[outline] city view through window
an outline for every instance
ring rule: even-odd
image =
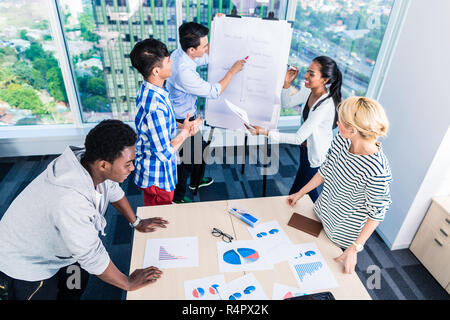
[[[0,1],[0,126],[17,125],[73,123],[73,118],[68,104],[66,91],[59,64],[58,57],[50,28],[47,7],[44,1],[34,0],[16,0],[12,1]]]
[[[299,75],[294,82],[294,86],[298,90],[310,63],[315,57],[325,55],[330,57],[336,61],[343,75],[342,94],[344,98],[355,95],[364,97],[368,87],[392,8],[394,0],[297,0],[297,4],[290,52],[289,63],[299,67]],[[281,115],[298,115],[298,111],[294,109],[282,109]]]
[[[165,42],[170,52],[177,48],[176,0],[57,0],[57,4],[70,60],[83,122],[97,122],[107,118],[134,121],[135,99],[142,77],[130,64],[129,53],[136,42],[149,37],[153,37]],[[0,0],[0,119],[0,126],[74,123],[60,67],[60,61],[49,24],[59,22],[50,20],[48,0]],[[367,90],[385,31],[394,0],[297,0],[289,63],[300,67],[300,73],[291,90],[297,90],[311,60],[318,55],[328,55],[338,63],[344,78],[342,91],[345,97],[352,95],[364,95]],[[210,27],[211,18],[218,12],[229,14],[234,6],[238,15],[265,17],[269,11],[274,11],[275,15],[284,17],[284,12],[280,12],[282,1],[216,0],[182,0],[182,21],[194,21]],[[282,116],[298,115],[298,111],[294,109],[282,109]],[[207,67],[198,69],[203,77],[207,79]],[[199,100],[199,108],[203,108],[205,100]]]

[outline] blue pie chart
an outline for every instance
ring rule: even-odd
[[[229,300],[235,300],[240,299],[242,295],[239,293],[236,293],[232,294],[229,298]]]
[[[236,248],[237,252],[233,249],[225,252],[223,255],[223,260],[227,263],[235,265],[239,265],[245,263],[251,263],[257,261],[260,257],[258,252],[256,250],[249,248]]]
[[[244,289],[244,294],[250,294],[254,291],[256,290],[255,286],[250,286]]]

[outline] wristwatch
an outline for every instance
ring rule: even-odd
[[[129,224],[131,228],[135,228],[141,221],[142,220],[138,217],[136,217],[136,221],[133,223],[129,223]]]
[[[356,247],[357,251],[357,252],[361,252],[364,248],[364,246],[355,242],[354,240],[352,244]]]

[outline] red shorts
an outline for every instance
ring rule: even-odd
[[[174,195],[174,190],[170,192],[167,191],[160,188],[156,186],[152,186],[148,188],[138,188],[140,189],[144,192],[143,197],[144,195],[144,202],[145,206],[154,206],[159,205],[172,204],[172,202]]]

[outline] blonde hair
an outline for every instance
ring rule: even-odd
[[[354,127],[364,139],[376,139],[379,137],[386,135],[389,127],[389,122],[383,107],[375,100],[367,97],[350,97],[340,103],[338,107],[338,115],[340,120],[347,126]]]

